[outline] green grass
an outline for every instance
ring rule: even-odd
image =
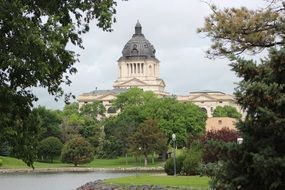
[[[207,189],[208,187],[209,179],[208,177],[192,176],[176,176],[178,177],[172,176],[165,176],[145,175],[140,175],[136,176],[131,176],[118,178],[110,179],[105,180],[106,183],[110,184],[131,185],[156,185],[166,187],[166,186],[177,187],[185,187],[192,188]]]
[[[128,157],[128,164],[126,164],[126,161],[124,157],[120,157],[122,158],[112,159],[94,159],[91,163],[87,164],[81,165],[78,167],[82,167],[103,168],[121,168],[132,167],[136,167],[140,166],[140,165],[139,161],[137,161],[132,157]],[[0,156],[0,160],[1,158],[3,160],[3,164],[0,168],[28,168],[25,163],[21,160],[15,158],[9,157]],[[35,168],[56,168],[69,167],[73,167],[73,165],[72,164],[68,164],[62,163],[58,160],[55,160],[54,163],[35,162],[34,164]],[[150,160],[149,163],[148,167],[152,167],[163,166],[163,162],[155,162],[153,165]]]

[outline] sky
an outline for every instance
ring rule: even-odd
[[[236,85],[239,80],[231,70],[228,59],[219,59],[211,60],[207,58],[205,52],[211,45],[211,40],[203,35],[196,32],[198,28],[203,26],[205,17],[212,13],[207,4],[200,0],[135,0],[123,1],[119,0],[117,6],[116,23],[112,25],[113,32],[105,32],[98,28],[94,20],[90,25],[90,31],[83,36],[83,44],[85,49],[70,47],[73,51],[80,54],[80,63],[76,63],[77,73],[71,77],[72,83],[70,86],[63,86],[66,93],[70,92],[76,96],[82,93],[95,90],[112,89],[113,82],[118,78],[118,68],[117,61],[122,54],[123,47],[132,36],[136,22],[139,20],[142,26],[142,31],[145,36],[154,46],[156,50],[156,58],[160,60],[160,76],[165,82],[166,86],[165,90],[171,94],[182,95],[186,95],[193,91],[208,90],[214,90],[232,94]],[[220,8],[245,6],[254,9],[263,7],[264,1],[260,0],[210,0]],[[65,106],[63,100],[56,102],[53,97],[46,92],[46,89],[33,89],[39,100],[34,106],[42,105],[50,109],[61,109]]]

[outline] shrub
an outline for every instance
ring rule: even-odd
[[[59,156],[61,152],[61,150],[63,146],[62,142],[56,137],[49,137],[43,140],[39,143],[39,152],[38,150],[39,157],[43,159],[44,160],[48,160],[52,163],[55,156]]]
[[[0,168],[3,164],[3,162],[1,158],[0,161]]]
[[[199,172],[200,172],[200,175],[207,176],[215,176],[215,175],[218,171],[219,166],[218,163],[208,163],[206,164],[201,164]]]
[[[195,175],[199,174],[199,171],[201,163],[201,159],[202,155],[201,156],[201,151],[194,149],[190,149],[187,153],[187,154],[183,162],[182,173],[183,175],[187,175],[187,176],[191,175]]]
[[[221,153],[221,149],[224,142],[219,141],[209,140],[204,143],[203,153],[202,158],[204,163],[213,163],[218,161]]]
[[[75,165],[76,166],[78,166],[78,164],[82,164],[91,162],[94,158],[93,152],[93,148],[88,141],[81,137],[77,137],[68,141],[64,146],[62,150],[61,158],[62,162],[67,163],[71,163]]]
[[[239,136],[239,133],[237,131],[229,129],[230,128],[223,128],[220,130],[214,130],[208,131],[205,135],[203,139],[204,142],[210,140],[220,141],[227,142],[232,142],[236,141]]]
[[[174,175],[174,163],[173,158],[169,158],[166,162],[164,168],[164,169],[168,176],[169,175]],[[183,162],[185,158],[185,154],[180,154],[182,155],[177,156],[176,161],[176,173],[179,174],[181,173],[183,165]]]

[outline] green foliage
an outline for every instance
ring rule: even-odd
[[[220,158],[222,152],[221,147],[223,146],[224,142],[215,140],[208,140],[204,142],[203,147],[203,163],[217,163]]]
[[[214,42],[212,47],[216,54],[226,56],[232,61],[231,65],[238,77],[242,78],[238,85],[236,92],[237,101],[247,113],[245,121],[241,121],[238,125],[243,140],[243,144],[239,145],[235,143],[227,143],[221,150],[221,156],[219,168],[213,179],[213,184],[216,189],[258,189],[262,190],[275,189],[285,189],[285,182],[284,178],[285,174],[285,148],[285,113],[284,109],[285,105],[285,68],[284,61],[285,57],[284,40],[284,21],[283,17],[285,9],[285,5],[283,1],[272,1],[268,8],[253,11],[243,8],[238,8],[227,10],[216,10],[206,21],[206,25],[202,32],[207,32]],[[268,58],[263,59],[259,62],[232,55],[246,50],[253,52],[268,47],[274,47],[268,51],[269,53]]]
[[[60,125],[62,120],[61,113],[60,111],[56,111],[47,109],[44,107],[38,106],[40,107],[34,109],[39,113],[40,123],[41,125],[40,140],[44,139],[50,136],[54,136],[60,138],[61,134],[60,129]]]
[[[164,171],[165,171],[167,175],[174,175],[174,162],[173,157],[168,159],[167,160],[164,166]],[[176,157],[176,173],[179,174],[181,173],[183,165],[183,161],[185,160],[185,154],[181,154]]]
[[[33,167],[33,163],[34,161],[37,157],[37,151],[38,143],[40,128],[40,118],[37,110],[34,110],[28,114],[26,118],[15,118],[15,121],[12,122],[14,125],[10,127],[11,129],[5,131],[10,133],[6,136],[3,138],[7,141],[4,142],[9,142],[9,146],[11,146],[11,154],[16,157],[22,159],[28,166]],[[0,133],[0,136],[4,135]]]
[[[204,27],[198,29],[198,32],[204,33],[211,38],[213,43],[210,50],[207,53],[211,58],[217,56],[229,56],[234,53],[239,54],[243,52],[258,53],[266,48],[284,44],[283,38],[284,26],[283,14],[284,12],[284,1],[267,1],[268,5],[266,9],[261,8],[257,10],[252,10],[245,7],[237,8],[226,8],[222,10],[218,9],[216,5],[209,5],[213,12],[213,13],[205,19]]]
[[[41,87],[46,88],[49,94],[54,95],[56,100],[64,94],[62,84],[70,85],[71,81],[69,75],[76,73],[76,68],[72,66],[78,61],[77,55],[67,47],[67,44],[83,48],[81,35],[89,31],[89,23],[96,18],[97,22],[97,26],[109,32],[114,19],[115,9],[116,3],[112,0],[106,0],[102,1],[94,0],[85,1],[81,0],[77,1],[35,1],[12,0],[8,1],[0,1],[0,18],[1,22],[0,33],[1,42],[0,47],[1,52],[0,57],[0,122],[0,143],[7,142],[13,149],[16,156],[23,159],[28,165],[32,165],[35,155],[38,129],[35,127],[39,125],[33,121],[33,126],[27,125],[32,123],[26,119],[30,120],[32,104],[38,99],[30,88]],[[67,102],[71,94],[66,94],[65,99]]]
[[[167,140],[165,136],[158,126],[158,120],[148,119],[141,124],[139,126],[135,132],[131,135],[129,141],[130,151],[136,154],[136,155],[143,154],[145,158],[145,166],[147,166],[147,158],[148,154],[149,154],[156,151],[158,152],[162,152],[166,151],[167,147]]]
[[[126,92],[120,94],[114,104],[116,107],[121,109],[119,115],[113,118],[109,118],[105,124],[105,129],[106,139],[115,139],[116,142],[106,143],[109,145],[116,145],[116,147],[121,146],[120,151],[115,151],[122,155],[126,153],[128,149],[126,148],[133,142],[129,142],[125,137],[134,132],[142,122],[143,123],[146,119],[151,118],[157,120],[159,127],[167,137],[167,142],[170,142],[172,133],[176,133],[177,137],[178,146],[181,147],[185,146],[187,137],[190,133],[195,134],[202,133],[205,128],[205,124],[207,117],[205,113],[197,106],[191,103],[181,103],[173,98],[159,98],[154,95],[153,92],[145,92],[137,88],[131,88]],[[107,150],[113,150],[115,147],[113,148]]]
[[[0,168],[3,164],[3,161],[4,160],[0,159]]]
[[[62,162],[67,163],[71,163],[75,165],[73,166],[78,166],[78,164],[82,164],[89,163],[94,159],[94,156],[92,147],[88,141],[81,137],[77,137],[70,140],[65,144],[62,150],[61,157]]]
[[[201,150],[193,149],[191,149],[187,151],[186,156],[183,162],[182,172],[181,170],[182,175],[186,175],[188,176],[193,175],[197,175],[201,172],[200,171],[202,156]]]
[[[61,153],[61,152],[63,145],[61,141],[56,137],[47,137],[47,138],[42,140],[39,144],[38,153],[40,158],[45,161],[48,160],[52,163],[55,156],[59,156]]]
[[[84,116],[89,122],[93,122],[98,120],[98,117],[104,117],[105,115],[105,108],[101,102],[96,101],[92,102],[93,103],[83,105],[80,109],[80,115]]]
[[[217,106],[213,112],[213,117],[228,117],[233,118],[240,119],[242,115],[235,109],[237,108],[227,105],[226,105],[222,107],[221,106]]]
[[[208,185],[209,179],[208,177],[194,176],[171,176],[151,175],[141,175],[137,176],[131,176],[115,178],[104,180],[108,183],[115,184],[136,185],[147,185],[163,187],[164,190],[165,189],[171,190],[184,189],[195,189],[204,190],[208,189]],[[138,189],[144,189],[146,188],[142,187]],[[155,189],[162,189],[162,188],[152,188]],[[130,189],[130,186],[126,188]]]

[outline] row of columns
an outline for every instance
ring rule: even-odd
[[[131,74],[142,73],[143,75],[144,71],[144,63],[129,63],[127,64],[127,68],[128,76],[130,76]]]

